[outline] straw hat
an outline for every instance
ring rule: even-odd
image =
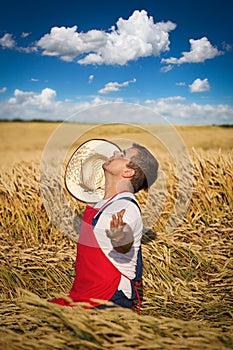
[[[89,203],[95,203],[102,199],[104,194],[104,172],[102,166],[107,159],[112,156],[114,151],[119,151],[120,149],[117,145],[109,141],[102,139],[91,139],[79,146],[75,151],[68,162],[65,172],[65,184],[67,189],[70,193],[73,196],[77,199]]]

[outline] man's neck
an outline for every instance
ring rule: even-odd
[[[111,197],[119,193],[124,192],[129,192],[134,193],[133,188],[130,181],[128,180],[122,179],[118,180],[110,179],[108,180],[106,177],[105,182],[105,192],[104,199],[110,198]]]

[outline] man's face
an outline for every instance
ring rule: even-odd
[[[123,170],[127,169],[127,164],[131,161],[132,157],[136,155],[138,150],[132,147],[131,147],[127,149],[120,151],[115,151],[111,157],[103,164],[103,169],[113,174],[117,174],[122,172]]]

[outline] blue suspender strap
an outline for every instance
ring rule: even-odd
[[[138,288],[139,287],[142,285],[142,275],[143,269],[142,254],[141,245],[138,251],[138,253],[136,267],[136,274],[134,279],[132,280],[131,281],[132,286],[135,293],[135,297],[137,298],[137,313],[140,314],[141,300]],[[136,313],[135,307],[134,304],[132,308]]]

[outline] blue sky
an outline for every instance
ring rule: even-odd
[[[1,5],[0,18],[0,119],[27,119],[64,120],[84,109],[106,103],[115,102],[138,104],[150,108],[174,125],[198,125],[233,124],[233,38],[232,23],[233,3],[228,0],[158,1],[154,0],[104,1],[57,0],[23,1],[12,0]],[[142,122],[149,122],[142,116]]]

